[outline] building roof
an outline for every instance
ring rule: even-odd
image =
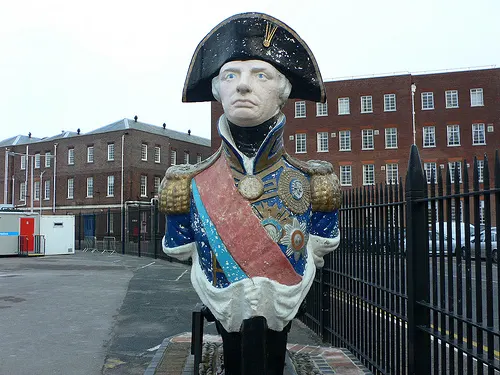
[[[23,135],[18,135],[6,139],[1,141],[0,142],[0,147],[4,147],[13,146],[17,145],[34,143],[39,141],[42,139]]]
[[[105,133],[123,130],[133,129],[167,137],[177,140],[210,147],[212,142],[208,139],[186,133],[176,131],[169,129],[125,118],[121,120],[86,133],[85,135]]]
[[[63,131],[62,133],[49,137],[47,137],[39,140],[44,142],[47,141],[53,141],[58,139],[74,137],[80,135],[76,132],[68,131]]]

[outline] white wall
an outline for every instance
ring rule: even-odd
[[[72,215],[49,215],[43,216],[40,217],[40,234],[45,236],[46,241],[45,248],[45,255],[74,254],[75,250],[74,248],[75,244],[75,217]]]

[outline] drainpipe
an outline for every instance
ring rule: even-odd
[[[53,206],[52,211],[55,215],[56,207],[56,173],[57,167],[56,169],[57,163],[57,143],[55,143],[54,146],[54,154],[53,161],[54,159],[53,170]]]
[[[26,145],[25,165],[25,189],[24,194],[25,196],[24,203],[25,201],[24,206],[27,206],[27,202],[28,182],[28,175],[29,157],[29,147],[30,146]]]
[[[16,176],[12,175],[12,187],[11,191],[12,199],[12,205],[15,205],[15,177]]]
[[[42,206],[43,196],[42,192],[44,191],[43,186],[43,175],[45,172],[45,170],[40,173],[40,181],[39,196],[40,214],[41,217],[42,213]]]
[[[4,180],[4,196],[3,203],[5,204],[9,203],[7,202],[8,198],[8,168],[9,148],[6,148],[5,151],[5,161]]]
[[[34,158],[35,157],[31,158],[31,176],[30,187],[31,191],[30,198],[30,212],[33,213],[34,205],[34,162],[35,162]]]

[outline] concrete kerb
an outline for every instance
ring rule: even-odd
[[[168,346],[173,344],[171,340],[178,335],[176,335],[165,338],[160,346],[156,352],[150,364],[146,370],[145,369],[144,375],[154,375],[158,366],[161,362]]]

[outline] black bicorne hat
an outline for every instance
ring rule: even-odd
[[[316,61],[311,51],[307,45],[294,30],[274,17],[260,13],[244,13],[235,15],[225,20],[215,27],[199,44],[192,58],[183,89],[183,102],[199,102],[215,100],[212,94],[212,78],[219,74],[220,69],[227,61],[242,60],[262,60],[271,64],[287,77],[293,86],[289,97],[325,103],[326,99],[324,84]]]

